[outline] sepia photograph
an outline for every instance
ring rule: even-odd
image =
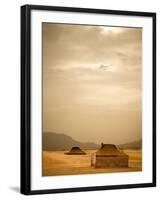
[[[93,9],[87,8],[34,5],[23,5],[21,9],[21,194],[41,194],[120,189],[152,187],[156,187],[156,13],[118,10]]]
[[[142,153],[142,143],[143,139],[142,132],[142,35],[143,29],[139,27],[111,26],[69,24],[57,23],[47,23],[43,22],[42,25],[42,115],[42,176],[78,175],[88,174],[134,172],[143,170]]]

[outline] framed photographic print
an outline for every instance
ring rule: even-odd
[[[37,194],[84,191],[131,188],[156,186],[156,14],[147,12],[123,11],[82,8],[61,7],[33,5],[23,5],[21,9],[21,194]]]

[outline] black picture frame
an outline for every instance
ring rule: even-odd
[[[75,192],[88,191],[103,190],[122,189],[133,188],[156,187],[156,13],[146,12],[127,11],[117,10],[92,9],[88,8],[59,7],[54,6],[34,5],[25,5],[21,7],[21,184],[21,190],[20,188],[21,193],[27,195],[56,193]],[[152,97],[153,101],[152,110],[153,110],[152,115],[153,130],[152,131],[153,144],[152,155],[153,158],[152,163],[152,183],[141,183],[133,184],[102,186],[87,187],[69,188],[54,189],[35,190],[31,190],[31,183],[32,179],[31,174],[31,83],[31,22],[31,11],[33,10],[58,11],[71,12],[99,14],[110,14],[115,15],[134,16],[151,17],[153,24],[152,31],[153,35],[152,42],[152,57],[153,55],[152,67],[153,75],[152,73],[153,88],[153,92]]]

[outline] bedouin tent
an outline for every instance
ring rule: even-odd
[[[93,166],[97,168],[116,167],[128,167],[128,155],[127,155],[122,151],[117,148],[116,145],[112,144],[103,144],[102,142],[101,147],[97,152],[96,152],[91,155],[91,166]]]
[[[68,152],[67,152],[64,154],[71,155],[83,155],[87,154],[78,147],[72,147],[72,149]]]

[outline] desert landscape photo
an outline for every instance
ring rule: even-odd
[[[42,29],[43,49],[42,53],[43,57],[43,113],[42,148],[42,176],[75,175],[82,174],[113,173],[142,171],[143,164],[142,159],[142,140],[142,89],[141,85],[142,81],[142,28],[137,28],[88,25],[66,24],[42,23]]]

